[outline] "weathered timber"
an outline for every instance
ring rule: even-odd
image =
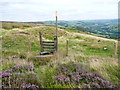
[[[44,50],[44,52],[54,52],[56,50]]]
[[[46,60],[52,58],[53,58],[54,55],[41,55],[39,56],[35,56],[36,59],[41,61],[42,60]]]
[[[42,41],[42,43],[56,43],[53,41]]]
[[[41,44],[44,46],[54,46],[54,44]]]
[[[57,36],[54,37],[55,45],[55,50],[57,53],[58,49],[58,41]]]
[[[47,47],[43,46],[44,49],[54,49],[54,47]]]

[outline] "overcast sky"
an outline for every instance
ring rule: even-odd
[[[58,13],[59,20],[79,20],[102,19],[113,19],[118,17],[118,1],[120,0],[0,0],[0,9],[1,17],[2,17],[1,21],[40,21],[51,20],[55,20],[55,12],[57,9]]]

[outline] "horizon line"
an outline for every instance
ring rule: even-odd
[[[0,22],[39,22],[52,21],[56,21],[54,20],[45,20],[33,21],[24,21],[12,20],[0,20]],[[60,21],[86,21],[99,20],[112,20],[117,19],[118,21],[118,18],[113,18],[111,19],[90,19],[78,20],[57,20]]]

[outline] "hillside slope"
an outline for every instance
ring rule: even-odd
[[[118,20],[116,19],[109,19],[111,20],[107,19],[105,20],[80,20],[66,21],[58,21],[58,26],[59,24],[61,28],[70,28],[84,31],[85,32],[93,33],[99,35],[99,36],[113,39],[118,39],[120,38],[118,34],[120,33],[118,30]],[[55,24],[55,21],[46,21],[43,23],[50,24]],[[64,27],[61,27],[62,26]]]
[[[88,34],[82,33],[70,33],[66,31],[66,33],[68,33],[74,35],[83,36],[84,37],[97,39],[100,40],[98,39],[106,41],[112,41],[116,42],[118,41],[114,39],[110,39],[101,37],[94,35],[96,36],[92,35],[91,35],[87,33]],[[63,31],[64,31],[64,30],[63,29]]]
[[[84,81],[84,79],[83,82],[74,81],[73,79],[74,84],[72,86],[72,82],[67,83],[65,82],[64,84],[56,81],[55,80],[56,75],[63,74],[64,73],[56,71],[56,68],[61,68],[62,64],[64,68],[68,67],[71,71],[72,70],[74,76],[74,70],[75,68],[73,64],[70,64],[71,62],[77,64],[75,63],[85,66],[89,68],[89,72],[97,72],[101,74],[103,78],[110,81],[118,87],[120,85],[118,84],[119,76],[118,72],[119,72],[117,56],[114,55],[114,48],[115,50],[114,44],[115,40],[103,38],[91,35],[85,34],[84,32],[78,33],[69,30],[59,29],[58,32],[58,40],[59,40],[58,44],[59,54],[57,59],[55,58],[50,59],[42,61],[39,61],[34,58],[35,56],[39,55],[40,50],[39,39],[39,32],[42,32],[44,38],[42,39],[47,40],[53,40],[53,36],[55,35],[55,27],[43,26],[44,25],[33,27],[23,29],[19,28],[9,29],[10,30],[4,29],[2,29],[2,31],[0,35],[2,36],[2,67],[1,71],[8,70],[15,65],[26,65],[35,67],[31,74],[35,74],[37,79],[33,80],[27,80],[26,84],[27,83],[32,83],[37,85],[41,87],[48,87],[55,88],[62,87],[67,88],[74,87],[78,87],[83,88],[89,81],[90,87],[94,87],[88,77],[88,82]],[[66,50],[66,40],[68,40],[68,56],[66,56],[67,51]],[[99,87],[111,87],[109,83],[108,86],[102,86],[100,83]],[[26,71],[22,70],[24,71],[20,71],[20,72],[25,73]],[[32,72],[30,70],[28,74]],[[18,72],[16,71],[11,74]],[[106,82],[104,84],[108,81],[102,81]],[[13,85],[13,87],[17,87],[15,86]]]

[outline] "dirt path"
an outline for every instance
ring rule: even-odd
[[[64,29],[60,29],[60,31],[63,31],[70,35],[73,35],[86,37],[90,38],[88,37],[93,38],[100,40],[109,41],[113,41],[117,43],[118,41],[117,40],[105,38],[97,36],[86,34],[77,33],[71,32],[73,33],[63,30]]]
[[[95,36],[87,34],[75,33],[74,34],[76,35],[80,35],[81,36],[93,38],[103,40],[108,41],[112,41],[117,42],[117,40],[104,38],[102,37]]]

